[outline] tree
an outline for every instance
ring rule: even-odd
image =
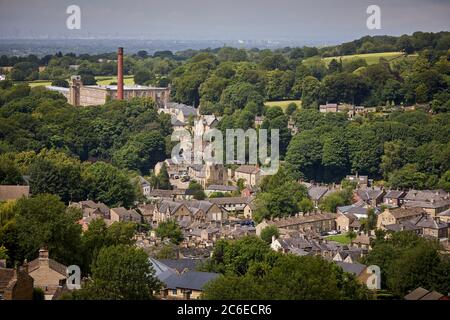
[[[140,133],[131,137],[123,147],[116,151],[113,157],[114,163],[123,168],[135,170],[139,170],[141,174],[148,173],[150,169],[154,167],[156,163],[165,159],[165,144],[162,135],[157,131],[151,131],[149,132]]]
[[[319,257],[301,257],[293,255],[273,252],[262,240],[256,238],[248,237],[232,242],[221,242],[215,249],[210,264],[221,271],[224,275],[210,282],[206,286],[202,295],[203,299],[214,299],[236,300],[259,299],[267,300],[286,299],[298,300],[305,299],[369,299],[368,291],[363,285],[359,284],[353,275],[346,274],[335,264]]]
[[[14,163],[14,162],[9,159],[5,157],[0,156],[0,185],[16,185],[23,184],[24,181],[20,172]]]
[[[81,170],[80,163],[67,157],[62,161],[53,156],[48,157],[44,156],[40,156],[29,166],[31,194],[38,194],[49,193],[58,195],[66,204],[70,201],[78,201],[82,199],[84,195],[81,183]]]
[[[314,210],[314,206],[313,201],[307,198],[303,198],[300,202],[299,204],[299,208],[300,212],[307,213],[309,213],[313,211]]]
[[[155,271],[146,253],[141,249],[125,245],[116,245],[102,248],[99,253],[92,266],[92,277],[82,289],[74,292],[67,298],[86,300],[145,300],[154,299],[154,292],[156,292],[162,287],[159,281],[155,276]]]
[[[96,162],[96,163],[83,166],[82,175],[82,179],[86,192],[88,198],[93,200],[102,202],[110,206],[120,206],[131,207],[136,196],[135,190],[128,177],[118,169],[110,164],[102,162]]]
[[[138,69],[134,74],[134,81],[136,84],[143,85],[150,80],[152,80],[152,76],[150,72],[148,70]]]
[[[348,151],[348,145],[344,130],[335,129],[330,135],[326,136],[323,141],[322,158],[322,164],[325,168],[325,174],[324,181],[340,181],[345,175],[348,171],[349,166]]]
[[[164,162],[157,177],[156,178],[156,188],[165,190],[169,190],[172,189],[172,186],[170,182],[170,178],[168,173],[166,164]]]
[[[204,200],[206,197],[206,195],[201,185],[195,181],[190,181],[188,189],[192,191],[194,199],[199,200]]]
[[[292,168],[296,178],[304,177],[308,179],[319,180],[315,177],[320,170],[322,158],[322,144],[319,138],[315,134],[310,131],[304,131],[294,136],[294,137],[289,145],[286,156],[286,161]]]
[[[296,103],[295,102],[291,102],[287,107],[285,113],[286,111],[286,115],[290,116],[294,114],[298,109],[298,107]]]
[[[267,219],[285,217],[298,213],[300,210],[300,202],[307,197],[307,192],[305,187],[293,180],[290,172],[285,168],[281,167],[275,175],[265,178],[261,184],[261,192],[258,193],[256,199],[256,208],[254,215],[254,220],[258,222]]]
[[[78,209],[70,208],[66,208],[63,202],[55,195],[42,194],[31,198],[18,200],[15,211],[17,227],[17,234],[19,247],[22,257],[31,260],[37,256],[40,248],[47,247],[52,258],[64,264],[68,265],[80,262],[80,246],[81,226],[77,223],[81,218],[81,213]]]
[[[173,243],[178,244],[183,240],[183,234],[176,221],[174,220],[166,220],[168,221],[161,222],[155,230],[157,236],[164,240],[165,238],[169,238]]]
[[[89,275],[91,264],[96,258],[101,248],[108,246],[123,244],[126,245],[132,245],[134,242],[133,238],[136,226],[131,222],[115,222],[108,228],[104,220],[102,219],[95,219],[90,222],[88,229],[82,234],[83,260],[83,265],[82,272]]]
[[[334,192],[324,197],[320,202],[320,207],[323,211],[335,213],[337,209],[337,207],[351,204],[352,193],[348,190],[342,190],[344,191],[340,191]]]
[[[450,192],[450,170],[447,170],[442,176],[440,180],[439,181],[439,187],[443,189],[448,192]]]
[[[83,85],[95,85],[97,84],[97,80],[96,80],[94,75],[88,74],[81,74],[81,81]]]
[[[52,81],[51,85],[53,86],[69,88],[69,84],[67,80],[63,79],[56,79]]]
[[[382,285],[395,295],[402,298],[408,291],[421,287],[440,292],[448,292],[450,288],[450,280],[448,272],[441,273],[444,268],[448,268],[449,264],[449,258],[439,254],[439,244],[435,241],[420,237],[413,232],[408,231],[394,232],[388,237],[377,238],[374,243],[373,248],[363,260],[364,264],[374,264],[379,266],[381,270],[382,280]]]
[[[391,188],[408,189],[422,189],[426,187],[427,174],[417,171],[417,166],[414,164],[408,164],[398,170],[393,171],[389,176],[389,183]]]
[[[312,76],[308,76],[303,80],[302,89],[302,107],[305,108],[317,109],[318,108],[318,104],[317,102],[319,97],[320,89],[320,81],[316,78]]]
[[[277,227],[273,225],[267,227],[262,230],[260,236],[262,240],[269,244],[272,242],[272,237],[278,238],[280,234],[279,235],[279,231]]]

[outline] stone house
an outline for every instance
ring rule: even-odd
[[[244,218],[253,220],[253,213],[256,209],[257,208],[255,202],[253,201],[251,201],[245,205],[243,213],[244,213]]]
[[[264,221],[256,226],[256,231],[257,235],[260,235],[260,232],[266,227],[270,225],[274,225],[280,228],[291,230],[295,230],[304,233],[308,232],[318,234],[336,229],[336,224],[335,220],[338,215],[331,213],[315,213],[313,214],[298,214],[294,216],[277,219],[269,221]]]
[[[448,239],[448,230],[449,228],[447,223],[441,222],[439,218],[424,214],[424,215],[417,217],[411,218],[411,219],[394,224],[385,226],[386,230],[394,232],[403,231],[412,231],[419,235],[426,237],[429,237],[437,239]]]
[[[10,268],[6,268],[6,260],[0,260],[0,300],[32,300],[33,298],[34,279],[29,275],[28,265],[26,262],[22,267]]]
[[[138,207],[138,209],[145,223],[153,224],[153,216],[155,208],[155,204],[139,204]]]
[[[406,192],[397,190],[389,190],[384,196],[383,200],[383,204],[384,204],[391,207],[399,207],[402,205],[404,196],[406,195]]]
[[[397,224],[404,221],[424,215],[426,212],[421,208],[411,208],[407,209],[407,208],[402,207],[400,208],[386,208],[383,212],[378,215],[377,222],[377,228],[382,228],[387,225]]]
[[[66,266],[57,262],[54,260],[49,258],[48,250],[42,248],[39,252],[39,257],[29,263],[29,274],[34,280],[34,287],[40,288],[44,291],[45,299],[47,300],[51,300],[58,289],[67,279]]]
[[[437,215],[440,220],[441,221],[446,223],[450,225],[450,209],[448,209],[438,214]]]
[[[152,258],[149,259],[155,270],[155,276],[162,282],[163,287],[159,293],[160,298],[164,300],[184,300],[199,299],[204,288],[207,283],[219,277],[219,274],[215,273],[193,271],[185,268],[178,268],[170,267],[163,262]]]
[[[125,207],[119,207],[117,208],[111,208],[110,213],[112,222],[130,222],[141,223],[142,221],[142,217],[137,211],[133,209],[129,210],[124,208]]]
[[[442,190],[412,190],[407,193],[403,199],[404,206],[408,208],[423,208],[426,212],[434,217],[438,214],[450,208],[450,194]]]
[[[224,197],[220,198],[210,198],[209,200],[210,202],[215,204],[221,208],[226,210],[227,212],[242,213],[243,213],[245,208],[253,199],[254,198],[234,197]]]
[[[138,181],[140,188],[141,191],[144,196],[147,197],[149,196],[152,188],[151,189],[151,184],[144,178],[142,176],[138,176]]]
[[[363,201],[361,200],[351,205],[337,207],[337,213],[346,214],[350,214],[354,215],[357,219],[367,218],[368,216],[368,211],[367,204]]]
[[[351,263],[340,261],[338,261],[334,262],[344,270],[342,271],[355,275],[358,281],[359,282],[364,285],[367,285],[367,281],[371,275],[372,274],[368,272],[368,269],[366,265],[358,263]]]
[[[350,213],[342,214],[344,213],[338,213],[337,215],[336,222],[336,226],[337,230],[346,233],[344,232],[353,231],[357,232],[361,229],[361,225],[358,219],[354,214]]]
[[[367,188],[365,189],[358,189],[354,194],[355,198],[359,201],[361,200],[362,201],[368,205],[373,207],[377,207],[379,204],[383,202],[383,197],[385,193],[382,189]]]
[[[261,179],[261,171],[259,167],[250,165],[242,165],[234,171],[234,181],[238,182],[241,178],[244,182],[244,185],[248,186],[253,187],[258,185]]]
[[[345,179],[351,182],[356,182],[358,187],[362,188],[366,188],[370,186],[370,181],[368,177],[369,176],[366,176],[357,174],[355,175],[347,175]]]

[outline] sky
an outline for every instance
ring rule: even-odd
[[[325,43],[335,43],[358,38],[365,35],[387,34],[392,35],[410,34],[416,31],[450,31],[450,0],[210,0],[27,0],[0,0],[0,38],[83,38],[87,37],[102,38],[137,38],[173,40],[289,40],[309,42],[313,40]],[[78,5],[81,10],[81,30],[69,30],[66,26],[67,15],[66,8],[70,5]],[[381,30],[369,30],[366,25],[367,16],[366,10],[369,5],[378,5],[381,10]]]

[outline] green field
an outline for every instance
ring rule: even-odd
[[[108,85],[112,82],[117,82],[117,77],[115,76],[96,76],[97,84],[100,85]],[[133,75],[127,75],[125,76],[124,77],[124,84],[127,85],[134,85],[134,79]]]
[[[414,59],[418,56],[415,54],[406,56],[401,52],[383,52],[381,53],[357,54],[353,55],[341,56],[329,57],[321,59],[328,65],[335,58],[338,62],[341,58],[343,63],[349,62],[353,60],[364,59],[367,63],[369,65],[375,64],[379,62],[380,58],[384,58],[390,61],[394,62],[399,61],[403,59]],[[319,59],[316,57],[315,57],[304,60],[304,64],[308,65]]]
[[[97,84],[100,85],[108,85],[112,82],[117,82],[117,77],[115,76],[96,76]],[[53,81],[45,80],[37,80],[33,81],[28,82],[30,86],[30,87],[45,86],[50,86],[52,82]],[[133,75],[127,75],[125,76],[124,77],[124,84],[127,85],[134,85],[134,79]]]
[[[52,82],[53,81],[43,80],[34,80],[36,81],[32,81],[28,82],[30,87],[45,86],[50,86]]]
[[[350,239],[347,235],[348,234],[338,234],[340,235],[327,236],[326,239],[329,240],[338,242],[345,245],[348,244],[350,244],[351,240]]]
[[[301,104],[301,100],[287,100],[283,101],[271,101],[265,102],[265,105],[269,107],[280,106],[284,111],[290,103],[296,103],[298,107],[301,107],[302,103]]]

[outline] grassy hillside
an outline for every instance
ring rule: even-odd
[[[265,105],[269,107],[278,106],[285,110],[290,103],[296,103],[298,107],[301,107],[302,103],[301,104],[301,100],[288,100],[284,101],[269,101],[265,102]]]
[[[117,77],[115,76],[96,76],[97,84],[100,85],[108,85],[112,82],[117,82]],[[50,86],[52,82],[53,81],[43,80],[34,80],[36,81],[32,81],[28,82],[30,86],[30,87],[45,86]],[[127,85],[134,85],[134,80],[133,75],[127,75],[125,76],[124,77],[124,84]]]
[[[341,58],[344,64],[353,60],[362,59],[366,61],[368,65],[375,64],[379,62],[380,58],[384,58],[389,61],[395,62],[404,59],[414,59],[418,56],[415,54],[406,56],[401,52],[383,52],[381,53],[359,54],[344,56],[329,57],[321,59],[328,65],[335,58],[338,62]],[[304,64],[309,65],[319,58],[313,57],[304,61]]]

